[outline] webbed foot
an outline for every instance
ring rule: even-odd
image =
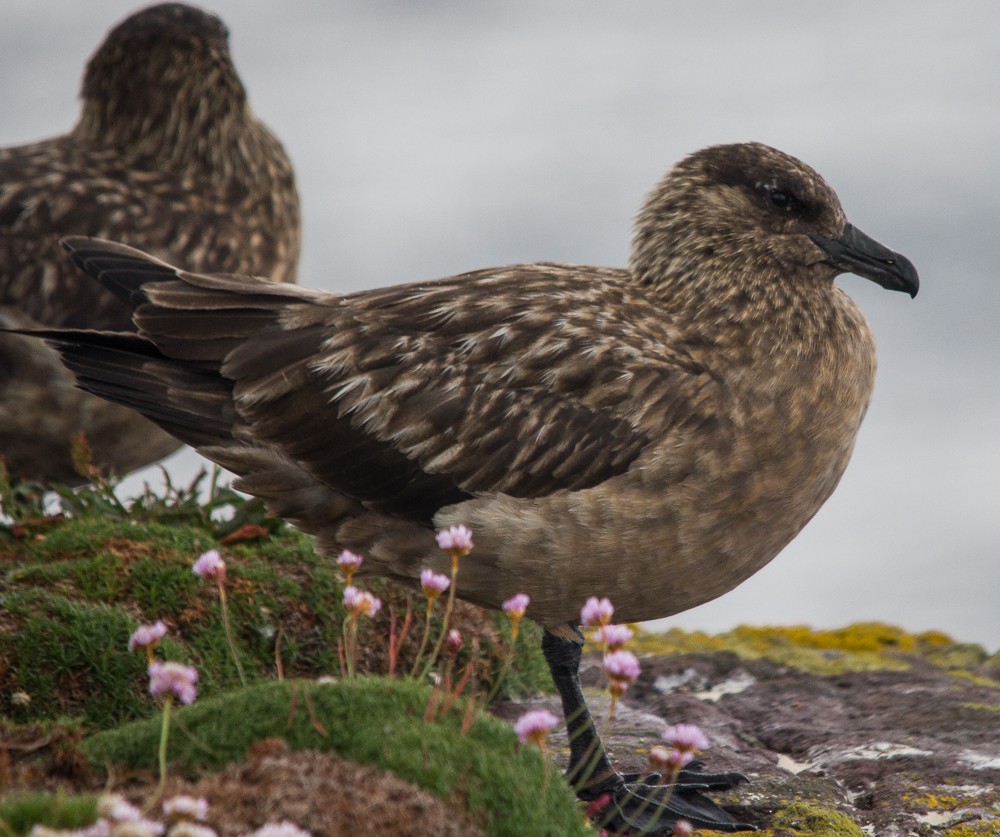
[[[725,772],[706,772],[702,761],[694,761],[681,770],[673,784],[692,790],[728,790],[750,781],[745,774],[733,771]],[[643,783],[649,785],[655,785],[664,781],[660,773],[627,773],[620,776],[626,784]]]
[[[756,830],[755,826],[737,820],[710,799],[703,795],[703,791],[729,789],[748,780],[744,775],[736,772],[720,773],[708,773],[695,764],[682,770],[674,783],[665,783],[657,773],[642,777],[614,775],[598,786],[587,787],[586,796],[599,801],[606,796],[607,801],[593,816],[595,824],[615,835],[646,835],[650,837],[665,837],[674,833],[674,827],[679,820],[686,820],[696,828],[727,832]]]

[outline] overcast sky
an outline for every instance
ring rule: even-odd
[[[991,2],[749,2],[638,0],[627,2],[335,2],[266,3],[259,0],[222,0],[206,5],[229,25],[234,56],[256,111],[280,135],[296,166],[305,217],[301,284],[335,290],[352,290],[537,259],[623,266],[633,217],[646,192],[678,158],[708,144],[756,139],[784,149],[817,168],[836,189],[852,222],[911,259],[921,272],[921,293],[914,302],[850,275],[839,280],[865,310],[879,341],[880,371],[874,402],[842,486],[803,533],[766,569],[724,598],[669,620],[670,625],[717,630],[743,623],[836,626],[859,620],[889,621],[913,630],[938,629],[997,650],[1000,642],[1000,299],[995,278],[1000,254],[1000,51],[997,47],[1000,7]],[[76,120],[80,71],[106,31],[138,4],[113,0],[61,2],[5,0],[0,39],[0,145],[18,144],[63,131]],[[194,454],[169,459],[170,470],[182,478],[195,468]]]

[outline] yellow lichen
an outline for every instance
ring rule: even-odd
[[[766,627],[761,628],[741,627],[727,633],[713,636],[700,632],[686,632],[675,629],[661,634],[638,633],[631,646],[640,653],[659,654],[708,653],[722,650],[729,651],[745,659],[766,659],[774,663],[821,675],[833,675],[849,671],[876,670],[905,670],[910,667],[908,661],[871,650],[858,651],[854,648],[898,647],[912,644],[891,640],[899,630],[882,626],[877,631],[871,626],[862,625],[835,631],[814,631],[802,626],[786,628]]]
[[[967,671],[950,671],[951,676],[968,681],[978,686],[996,689],[1000,689],[1000,685],[996,680]]]
[[[775,829],[784,828],[794,831],[806,837],[864,837],[864,833],[856,823],[847,816],[838,811],[802,802],[798,802],[787,806],[775,813],[772,823]]]
[[[918,795],[904,795],[904,799],[908,802],[912,802],[915,807],[921,807],[930,810],[952,810],[961,805],[965,801],[956,796],[930,793]]]
[[[948,636],[938,631],[910,635],[898,627],[877,623],[859,623],[836,629],[815,630],[804,626],[768,627],[740,627],[723,634],[711,635],[698,631],[688,632],[676,629],[654,634],[639,630],[630,647],[641,653],[658,655],[710,653],[722,650],[729,651],[744,659],[762,659],[822,676],[829,676],[852,671],[905,670],[910,668],[908,657],[920,657],[960,677],[997,688],[996,682],[971,673],[968,669],[981,665],[986,653],[980,646],[953,642]]]
[[[949,829],[942,834],[941,837],[1000,837],[1000,822],[992,822],[966,823]]]

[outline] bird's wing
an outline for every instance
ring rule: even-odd
[[[178,402],[195,403],[185,389],[185,375],[194,393],[210,390],[205,376],[228,386],[237,419],[232,435],[240,442],[274,447],[335,490],[375,510],[426,520],[442,506],[484,491],[531,497],[593,486],[625,472],[646,447],[678,425],[709,420],[703,394],[709,377],[669,344],[669,332],[658,332],[653,313],[623,299],[622,272],[562,265],[527,265],[463,275],[442,281],[342,296],[307,291],[239,277],[188,274],[122,247],[72,239],[74,260],[132,307],[140,335],[156,352],[134,353],[143,372],[134,376],[137,386],[116,399],[132,403],[167,428]],[[204,403],[206,426],[218,419],[218,386]],[[158,375],[169,382],[173,396],[146,383]],[[103,384],[102,396],[115,398]]]

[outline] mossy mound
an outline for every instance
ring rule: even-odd
[[[88,795],[74,795],[39,793],[19,793],[0,799],[0,836],[27,834],[35,824],[55,829],[76,829],[92,824],[97,817],[97,804],[96,797]]]
[[[255,742],[275,737],[283,738],[292,748],[334,751],[349,760],[387,770],[468,812],[470,819],[491,835],[593,835],[583,821],[581,810],[558,772],[535,748],[518,748],[510,726],[479,712],[463,734],[464,701],[434,721],[423,720],[431,695],[430,688],[412,680],[368,677],[327,683],[300,680],[265,683],[215,696],[178,710],[167,753],[173,769],[189,774],[215,770],[240,759]],[[109,766],[115,773],[155,770],[161,726],[158,718],[135,722],[93,736],[83,743],[83,752],[94,765]]]
[[[227,645],[217,589],[192,573],[192,563],[205,549],[218,548],[226,559],[228,600],[238,652],[249,681],[281,675],[313,677],[340,673],[339,647],[345,615],[341,605],[341,585],[335,561],[314,554],[311,538],[285,526],[248,541],[221,546],[206,529],[191,525],[86,516],[60,521],[18,537],[0,528],[0,721],[30,723],[62,716],[79,719],[94,730],[151,715],[157,707],[146,691],[145,659],[127,651],[128,636],[140,624],[163,620],[170,628],[160,656],[198,667],[200,694],[210,695],[239,685],[239,675]],[[364,584],[383,599],[384,607],[375,620],[360,620],[358,672],[386,673],[390,630],[400,631],[408,604],[414,606],[413,625],[399,651],[397,672],[409,671],[422,630],[422,598],[378,579]],[[479,681],[485,686],[493,681],[506,653],[504,617],[461,604],[451,622],[468,638],[460,666],[470,657],[471,636],[479,637]],[[548,688],[548,675],[532,630],[522,632],[506,688],[514,691]]]

